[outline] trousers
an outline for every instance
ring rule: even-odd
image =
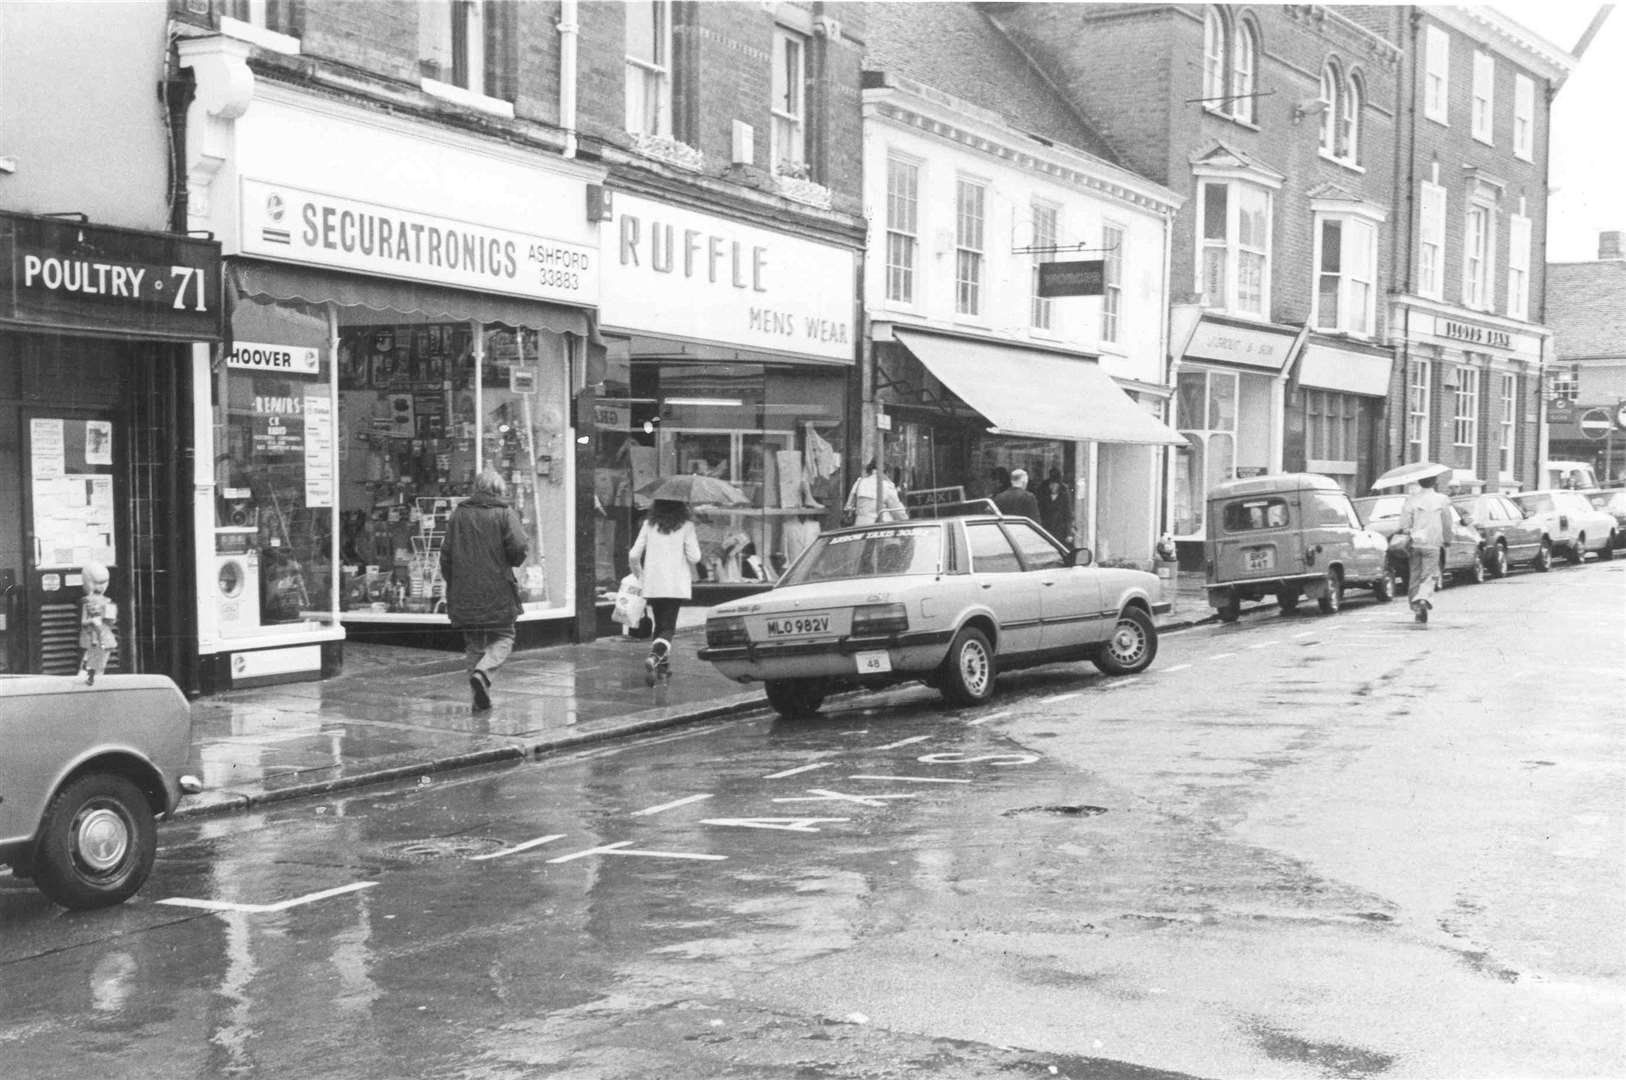
[[[495,672],[508,659],[515,641],[515,628],[511,625],[504,627],[465,628],[463,632],[465,643],[465,654],[468,671],[471,676],[478,672],[484,675],[488,686]]]
[[[1421,602],[1432,603],[1431,599],[1439,582],[1442,569],[1439,548],[1433,546],[1421,547],[1413,546],[1409,551],[1408,574],[1408,598],[1414,608]]]

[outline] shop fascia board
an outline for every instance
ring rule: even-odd
[[[1544,340],[1553,337],[1553,330],[1543,324],[1522,321],[1482,310],[1465,308],[1446,302],[1409,294],[1397,294],[1392,297],[1393,313],[1389,321],[1392,340],[1397,343],[1405,338],[1404,313],[1409,307],[1412,311],[1468,323],[1480,324],[1514,334],[1533,336]]]
[[[862,90],[864,123],[888,122],[1001,160],[1014,170],[1047,176],[1052,182],[1070,184],[1095,195],[1135,205],[1148,212],[1171,218],[1185,203],[1186,197],[1135,173],[1061,143],[1045,144],[1006,123],[1000,115],[888,72],[884,86]]]

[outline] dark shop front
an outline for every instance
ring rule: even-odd
[[[182,236],[97,225],[72,217],[41,217],[0,212],[0,671],[72,675],[78,668],[78,602],[82,595],[82,566],[99,561],[110,568],[109,596],[118,607],[118,647],[107,670],[162,672],[189,686],[193,658],[187,476],[181,465],[187,454],[189,346],[221,339],[221,253],[218,243]]]

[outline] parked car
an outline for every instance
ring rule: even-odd
[[[173,681],[159,675],[116,674],[100,676],[92,686],[66,676],[0,675],[0,855],[0,865],[10,865],[14,876],[32,880],[47,897],[68,908],[89,909],[118,904],[134,894],[149,876],[156,854],[156,820],[174,811],[183,794],[202,790],[198,780],[182,774],[190,751],[190,707]]]
[[[1282,612],[1294,610],[1302,595],[1315,598],[1322,613],[1338,612],[1346,587],[1369,588],[1381,603],[1393,598],[1396,580],[1387,555],[1388,539],[1364,525],[1350,499],[1335,480],[1316,474],[1290,473],[1235,480],[1216,485],[1208,494],[1206,551],[1208,599],[1222,621],[1235,621],[1242,601],[1274,595]]]
[[[1550,569],[1552,557],[1551,545],[1544,537],[1540,523],[1526,516],[1523,510],[1506,495],[1499,492],[1457,496],[1452,502],[1479,533],[1484,543],[1484,563],[1491,576],[1503,577],[1513,565],[1528,564],[1541,572]]]
[[[1030,520],[985,513],[947,519],[881,523],[821,534],[769,592],[721,604],[709,614],[701,657],[738,682],[762,681],[771,705],[784,717],[816,713],[830,690],[843,685],[874,686],[916,679],[936,688],[953,704],[974,704],[991,698],[999,671],[1046,662],[1089,660],[1109,675],[1140,672],[1150,665],[1159,647],[1153,614],[1166,610],[1155,575],[1134,569],[1093,567],[1088,549],[1067,549]]]
[[[1616,522],[1611,514],[1597,509],[1578,491],[1550,490],[1514,494],[1511,499],[1531,518],[1540,525],[1554,555],[1561,555],[1573,564],[1580,564],[1588,551],[1596,552],[1601,559],[1612,558],[1616,540]]]
[[[1442,584],[1456,578],[1477,583],[1485,579],[1488,569],[1485,559],[1485,543],[1477,530],[1465,520],[1460,510],[1453,507],[1453,535],[1442,548]],[[1354,504],[1368,528],[1384,536],[1386,544],[1399,530],[1401,512],[1407,496],[1398,492],[1354,499]],[[1390,549],[1388,555],[1399,589],[1409,589],[1409,558],[1404,550]]]
[[[1615,520],[1615,549],[1626,547],[1626,489],[1615,489],[1600,489],[1582,492],[1595,509],[1611,514]]]

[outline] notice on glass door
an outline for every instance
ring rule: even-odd
[[[305,504],[307,508],[334,506],[334,431],[332,402],[330,397],[322,395],[305,395],[303,407],[305,482]]]
[[[35,479],[49,479],[61,476],[65,470],[65,438],[64,423],[62,419],[36,418],[31,421],[30,432],[30,453],[32,465],[32,474]]]

